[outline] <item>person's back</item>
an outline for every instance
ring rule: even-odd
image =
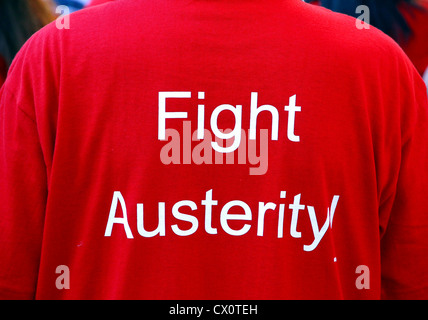
[[[2,203],[0,243],[0,296],[47,299],[124,299],[360,299],[393,298],[427,298],[427,188],[427,99],[421,78],[396,44],[377,30],[357,30],[354,19],[297,1],[121,1],[75,13],[70,18],[70,29],[56,30],[54,23],[31,39],[16,59],[0,97],[0,142],[0,199]],[[61,276],[68,269],[70,281]],[[223,145],[222,138],[235,137]],[[234,129],[228,134],[219,130]]]

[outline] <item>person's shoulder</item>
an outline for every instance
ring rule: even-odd
[[[307,5],[305,9],[307,18],[313,21],[312,27],[316,27],[318,33],[328,37],[333,42],[343,43],[343,46],[350,45],[360,45],[376,47],[391,46],[396,47],[397,45],[393,39],[380,30],[370,24],[371,13],[369,6],[360,6],[361,8],[355,10],[361,15],[358,19],[348,15],[336,12],[320,6],[311,5]]]
[[[93,0],[91,1],[90,1],[88,5],[87,6],[87,7],[91,7],[103,4],[114,1],[116,0]]]
[[[359,8],[358,14],[361,14],[359,19],[343,14],[335,12],[320,6],[306,4],[305,11],[306,24],[310,30],[309,32],[313,35],[311,41],[317,42],[317,50],[319,50],[320,54],[331,55],[338,58],[338,63],[342,61],[351,65],[382,68],[388,65],[394,66],[399,61],[405,65],[411,65],[410,61],[400,46],[393,39],[383,32],[370,24],[370,8],[366,6]]]
[[[22,47],[15,58],[14,64],[20,64],[21,60],[38,59],[42,56],[55,56],[59,58],[81,52],[84,49],[89,49],[95,40],[101,39],[103,35],[114,29],[116,20],[122,15],[119,9],[121,6],[121,1],[113,1],[107,5],[91,7],[76,11],[71,13],[66,10],[60,11],[56,19],[33,34]]]

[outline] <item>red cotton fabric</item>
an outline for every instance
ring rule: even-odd
[[[115,0],[93,0],[89,3],[88,7],[94,6],[106,3],[113,1]]]
[[[298,1],[143,1],[123,0],[77,12],[70,16],[70,29],[58,29],[52,23],[33,36],[17,55],[0,96],[0,203],[0,298],[15,299],[399,299],[428,298],[428,197],[428,147],[428,110],[425,84],[408,58],[393,40],[374,28],[360,30],[355,27],[355,19]]]

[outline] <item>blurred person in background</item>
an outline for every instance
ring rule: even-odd
[[[357,12],[356,8],[361,5],[366,5],[370,10],[370,21],[364,21],[379,29],[394,39],[403,49],[415,66],[421,76],[428,71],[428,0],[391,0],[387,1],[383,0],[307,0],[306,2],[322,6],[334,11],[357,17],[361,16],[361,12]]]
[[[91,0],[55,0],[56,4],[59,5],[63,5],[67,6],[70,10],[70,12],[73,12],[82,9],[89,4]]]
[[[6,78],[8,68],[16,54],[24,43],[37,31],[55,18],[49,6],[51,4],[47,1],[37,0],[0,0],[0,87]]]

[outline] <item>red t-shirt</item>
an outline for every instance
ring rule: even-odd
[[[122,1],[73,13],[70,28],[58,30],[53,23],[28,40],[14,62],[0,97],[0,204],[0,298],[75,299],[337,299],[428,298],[428,170],[428,105],[423,81],[397,44],[376,29],[357,30],[354,19],[297,0],[279,1]]]
[[[95,6],[98,5],[113,1],[115,0],[92,0],[88,5],[87,7]]]

